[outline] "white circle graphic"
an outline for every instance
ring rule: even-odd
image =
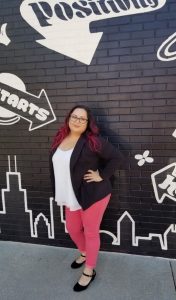
[[[26,91],[26,88],[23,82],[20,78],[13,74],[9,73],[0,73],[0,82],[7,85],[17,89],[21,91]],[[18,122],[20,119],[21,118],[14,113],[0,106],[0,125],[11,125]]]

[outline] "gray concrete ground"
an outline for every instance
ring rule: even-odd
[[[77,300],[81,299],[88,300],[92,299],[97,300],[176,300],[176,261],[167,259],[115,253],[103,252],[99,252],[98,262],[96,267],[97,275],[87,290],[79,293],[74,292],[72,288],[79,278],[82,272],[83,266],[79,269],[74,270],[69,267],[71,263],[77,256],[79,252],[75,249],[63,248],[5,241],[0,241],[0,300]]]

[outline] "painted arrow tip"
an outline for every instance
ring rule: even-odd
[[[66,38],[62,44],[59,44],[59,41],[55,40],[56,39],[50,40],[45,39],[41,40],[37,40],[38,43],[50,49],[60,53],[83,63],[89,65],[91,62],[98,45],[103,34],[103,32],[98,32],[100,33],[88,33],[81,36],[76,37],[72,37],[73,44],[70,43],[70,38]]]

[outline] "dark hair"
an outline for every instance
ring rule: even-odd
[[[77,105],[73,107],[67,115],[65,119],[64,124],[58,131],[55,137],[51,147],[51,150],[57,147],[69,133],[70,131],[70,127],[69,129],[68,123],[70,116],[75,109],[79,108],[84,109],[87,113],[88,120],[87,125],[87,127],[84,133],[88,141],[89,146],[92,151],[99,152],[101,147],[101,144],[98,138],[99,133],[99,129],[97,126],[91,111],[90,108],[84,105]]]

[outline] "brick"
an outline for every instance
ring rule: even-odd
[[[36,63],[35,61],[35,66],[38,70],[40,68],[44,69],[47,68],[45,69],[55,68],[55,62],[53,62],[43,61],[42,63],[37,61]]]
[[[149,22],[144,24],[144,30],[154,29],[158,29],[162,30],[163,27],[164,29],[167,25],[167,24],[166,22],[162,20],[162,21]]]
[[[122,56],[120,58],[120,62],[137,62],[135,61],[139,62],[137,61],[142,61],[142,56],[140,55],[134,55],[130,54],[132,55],[128,55]]]
[[[164,13],[166,12],[158,14],[157,17],[158,20],[166,20],[164,19],[169,20],[171,20],[169,19],[175,18],[175,13],[170,11],[171,12],[168,12]]]
[[[98,87],[97,90],[98,94],[106,93],[106,94],[110,93],[114,93],[119,92],[119,87],[117,86],[113,87],[109,88],[111,87]]]
[[[62,81],[66,82],[70,81],[74,81],[76,76],[74,75],[76,74],[65,74],[61,75],[56,75],[56,81]]]
[[[70,81],[72,82],[68,82],[66,85],[67,88],[76,88],[83,87],[87,87],[87,81]]]
[[[120,86],[120,92],[123,92],[121,93],[126,92],[128,93],[131,92],[141,91],[142,89],[142,87],[138,85],[133,85],[131,86],[126,87],[124,86]]]
[[[141,39],[138,39],[134,40],[136,39],[132,39],[130,40],[124,40],[120,41],[120,47],[135,47],[142,46],[143,42]]]
[[[88,73],[84,74],[76,74],[76,78],[75,79],[80,81],[83,80],[91,80],[96,79],[97,76],[96,73]]]
[[[80,66],[76,67],[77,66],[73,67],[67,67],[66,69],[66,73],[72,74],[73,73],[77,73],[77,74],[81,73],[81,74],[86,72],[86,67],[84,66],[78,67]]]
[[[91,96],[87,95],[87,101],[90,101],[96,104],[98,102],[102,103],[100,104],[103,105],[102,101],[107,101],[107,95],[103,94],[97,94],[95,95],[89,95]]]
[[[128,108],[112,108],[114,109],[109,108],[109,114],[111,115],[118,114],[116,115],[121,114],[129,114],[130,113],[130,109]]]
[[[163,69],[151,69],[149,70],[144,70],[143,73],[144,76],[153,76],[162,75],[160,76],[165,75],[166,75],[167,70]]]
[[[109,84],[108,80],[89,80],[88,83],[88,87],[100,87],[98,86],[102,87],[101,86],[105,87],[109,85]]]
[[[143,41],[144,45],[153,45],[151,46],[157,45],[158,46],[159,44],[160,46],[163,41],[164,40],[160,37],[154,37],[152,38],[145,38]]]
[[[132,70],[135,69],[135,70],[138,69],[142,70],[145,69],[152,69],[154,66],[154,62],[147,62],[149,61],[145,62],[144,61],[140,62],[134,62],[133,64],[133,61],[130,65],[130,66]]]
[[[160,128],[156,128],[150,129],[151,128],[147,129],[142,129],[142,135],[148,135],[152,137],[162,135],[164,135],[164,129]]]
[[[119,121],[119,116],[104,116],[106,117],[102,116],[98,116],[97,119],[98,122],[108,122]]]
[[[103,72],[107,72],[108,70],[108,65],[103,65],[101,66],[88,66],[88,69],[87,67],[88,72],[91,71],[89,72],[94,72],[98,73]]]
[[[49,75],[57,75],[60,74],[58,75],[63,74],[65,73],[65,69],[63,68],[49,68],[51,69],[46,69],[46,74]]]
[[[142,116],[140,115],[121,115],[120,117],[120,121],[122,121],[123,123],[123,121],[127,122],[136,121],[142,121]]]
[[[128,78],[129,77],[137,77],[142,75],[142,72],[138,70],[133,71],[131,70],[129,71],[120,71],[120,77]]]
[[[124,102],[124,100],[120,101],[120,107],[138,107],[143,106],[143,101],[141,100],[126,100],[126,98]]]
[[[127,94],[114,93],[116,94],[109,94],[108,97],[109,100],[113,100],[114,104],[116,102],[117,104],[117,99],[119,101],[123,100],[121,101],[125,101],[130,98],[129,97]],[[113,105],[111,101],[110,107],[113,107]]]
[[[109,70],[112,71],[117,71],[130,70],[130,64],[128,63],[118,63],[120,64],[109,65]]]
[[[62,88],[60,89],[66,88],[66,82],[49,82],[51,83],[47,84],[47,90],[52,89],[50,90],[57,89]]]
[[[159,36],[165,37],[166,37],[166,38],[172,34],[173,34],[173,29],[168,28],[166,29],[159,30],[159,29],[155,31],[156,37],[161,37]]]
[[[169,74],[173,75],[174,74],[175,76],[176,72],[176,68],[171,68],[169,69],[168,70],[168,74],[171,75]]]
[[[142,118],[144,121],[150,121],[161,120],[165,120],[166,119],[166,115],[164,114],[145,114],[147,115],[143,115]]]
[[[126,122],[111,122],[110,128],[113,129],[128,128],[129,128],[129,124]]]
[[[109,86],[124,85],[129,85],[130,83],[130,79],[125,79],[117,78],[119,79],[115,79],[109,80]]]
[[[154,84],[150,85],[152,84],[146,85],[148,84],[142,86],[142,88],[143,91],[159,91],[157,90],[161,91],[166,89],[166,85],[162,84],[157,84],[159,85]]]
[[[131,84],[141,84],[142,85],[147,84],[154,83],[154,78],[150,77],[139,77],[135,78],[131,78],[130,81]]]
[[[103,72],[97,74],[97,79],[103,79],[101,80],[105,79],[118,78],[119,76],[119,72],[117,71],[115,72],[105,72],[101,73]]]
[[[132,15],[132,19],[134,23],[138,23],[138,22],[140,23],[141,22],[145,24],[146,23],[150,23],[155,20],[155,15],[153,14],[146,14],[142,15],[141,14],[133,16]]]
[[[166,120],[168,121],[162,120],[162,122],[157,122],[153,121],[153,126],[157,128],[157,127],[164,128],[172,128],[170,127],[175,128],[175,121]]]
[[[153,53],[145,54],[143,54],[143,61],[155,61],[156,59],[156,55],[153,51]],[[155,75],[159,75],[161,74],[157,74]]]
[[[134,122],[130,122],[130,128],[142,128],[140,129],[145,128],[152,128],[152,122],[145,122],[147,121],[143,122],[145,121],[141,122],[136,122],[132,121]]]
[[[153,53],[155,50],[154,46],[149,45],[151,46],[146,46],[138,47],[140,46],[133,48],[132,49],[132,55],[133,53],[138,54]]]
[[[141,31],[137,32],[139,31],[133,32],[132,33],[131,37],[135,39],[137,39],[142,38],[142,39],[146,38],[150,38],[154,37],[154,31],[150,30],[144,30],[146,31],[142,30],[144,31]]]
[[[134,108],[131,108],[131,113],[137,114],[138,113],[146,113],[144,114],[148,113],[152,113],[153,112],[153,108],[151,107],[138,107]]]
[[[175,92],[176,88],[175,86],[172,82],[172,84],[167,84],[167,90],[174,90]]]
[[[112,64],[120,62],[119,61],[119,57],[117,56],[111,56],[113,57],[109,56],[111,57],[102,58],[98,58],[97,61],[98,64]]]
[[[119,40],[119,41],[122,40],[130,39],[130,34],[128,33],[117,33],[113,34],[109,34],[108,36],[110,41]]]
[[[110,49],[109,52],[109,56],[120,55],[120,56],[123,55],[127,55],[131,53],[131,52],[130,48],[120,48],[118,49]]]
[[[126,24],[128,25],[123,25],[120,29],[121,32],[125,32],[134,31],[132,32],[137,31],[141,31],[143,28],[143,24]]]
[[[132,137],[135,138],[135,135],[140,135],[141,133],[141,129],[140,128],[138,129],[131,128],[127,129],[119,129],[119,135],[123,136],[127,136],[125,135],[130,136],[131,136],[131,139]]]
[[[154,98],[171,98],[175,97],[175,91],[163,91],[161,92],[155,92],[154,94]]]
[[[106,41],[108,42],[104,41],[105,42],[101,43],[100,42],[99,49],[109,49],[110,48],[111,49],[120,47],[119,46],[119,41]]]

